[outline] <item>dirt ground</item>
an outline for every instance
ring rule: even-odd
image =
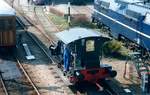
[[[141,95],[140,80],[138,77],[138,75],[134,67],[135,66],[132,66],[132,70],[131,71],[131,66],[127,65],[125,77],[124,76],[125,70],[125,66],[126,60],[121,60],[109,58],[104,58],[102,61],[102,63],[105,63],[111,65],[113,69],[117,71],[117,75],[115,79],[113,81],[119,85],[124,89],[128,89],[132,91],[132,93],[134,93],[136,95]]]

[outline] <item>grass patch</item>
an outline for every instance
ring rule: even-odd
[[[67,21],[66,16],[65,18],[60,16],[58,16],[54,14],[50,13],[49,16],[50,20],[56,25],[57,25],[57,26],[60,30],[64,30],[69,28],[70,27],[81,27],[89,28],[94,29],[98,29],[97,25],[92,23],[89,21],[71,21],[71,22],[70,26],[69,25]]]
[[[71,27],[82,27],[94,29],[98,29],[97,25],[92,23],[89,21],[72,21],[71,23]]]
[[[66,19],[63,18],[65,17],[58,16],[54,14],[50,13],[49,16],[50,20],[56,25],[57,25],[57,26],[60,30],[64,30],[69,28],[69,24],[68,24]]]

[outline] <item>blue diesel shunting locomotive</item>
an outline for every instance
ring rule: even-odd
[[[138,44],[148,50],[150,50],[150,0],[112,0],[95,0],[94,3],[94,11],[92,15],[92,17],[93,21],[101,25],[103,24],[109,27],[111,31],[110,34],[114,37],[118,39],[124,37]]]

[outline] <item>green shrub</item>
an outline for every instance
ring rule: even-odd
[[[107,42],[104,46],[104,53],[109,54],[118,53],[116,52],[120,51],[121,47],[122,47],[122,43],[118,41],[114,40]]]
[[[72,21],[71,23],[71,27],[76,27],[74,26],[79,27],[77,26],[82,27],[88,28],[97,29],[97,26],[94,24],[88,21]]]
[[[115,40],[111,40],[113,41],[110,41],[104,44],[103,48],[103,52],[105,56],[109,56],[119,58],[123,58],[127,57],[129,51],[124,47],[123,48],[123,43],[120,42]]]

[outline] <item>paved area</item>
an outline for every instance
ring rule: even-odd
[[[28,70],[29,68],[30,72],[34,72],[34,74],[32,74],[32,78],[33,76],[35,80],[32,81],[36,81],[36,84],[40,90],[42,94],[43,95],[72,95],[67,93],[69,93],[68,91],[70,90],[66,90],[67,86],[65,84],[64,86],[63,80],[60,79],[62,78],[60,78],[55,70],[55,67],[53,66],[41,65],[31,66],[33,65],[28,65]]]
[[[15,79],[20,78],[22,76],[20,71],[16,65],[15,62],[9,61],[3,61],[5,62],[0,62],[0,70],[2,73],[3,78],[6,80]]]

